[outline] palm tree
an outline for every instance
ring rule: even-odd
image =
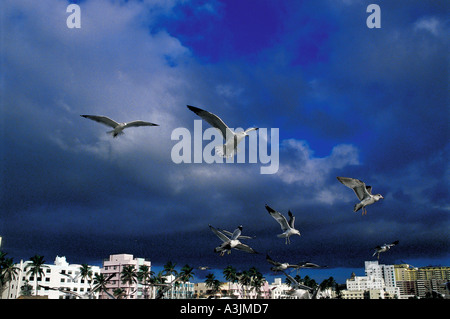
[[[127,295],[129,296],[131,295],[130,288],[130,284],[134,284],[137,283],[137,274],[134,265],[124,265],[124,266],[121,272],[121,279],[123,284],[128,283],[128,291]]]
[[[181,272],[179,274],[179,280],[180,280],[184,283],[185,283],[190,280],[190,279],[194,277],[193,268],[186,264],[181,268]]]
[[[5,256],[8,254],[1,251],[0,252],[0,296],[1,296],[3,289],[3,287],[6,282],[4,278],[3,270],[4,268]]]
[[[231,290],[231,283],[236,283],[238,282],[238,278],[237,274],[236,269],[229,265],[223,270],[224,277],[229,283],[229,290],[230,294],[232,293]]]
[[[250,286],[256,291],[257,295],[258,298],[260,295],[261,286],[263,285],[265,280],[263,276],[255,267],[251,267],[249,270],[250,282]]]
[[[148,290],[148,286],[151,281],[151,279],[154,274],[154,272],[150,270],[149,266],[145,265],[140,265],[137,274],[137,279],[143,284],[144,288],[144,299],[147,299],[148,297],[148,293],[147,295]]]
[[[91,284],[93,274],[92,271],[91,267],[87,264],[81,264],[80,269],[79,267],[81,279],[88,280],[88,281],[90,288],[91,292],[92,290],[92,282]]]
[[[335,281],[333,277],[329,277],[328,279],[323,280],[321,284],[318,286],[321,288],[319,289],[324,291],[330,288],[334,290],[336,290],[336,289],[338,285],[336,281]]]
[[[113,291],[113,296],[114,294],[115,299],[121,299],[127,296],[126,291],[122,288],[115,288]]]
[[[245,299],[246,293],[248,291],[247,286],[249,286],[251,282],[251,278],[250,271],[245,270],[240,274],[239,279],[239,284],[241,285],[244,297]]]
[[[164,266],[165,275],[168,276],[168,275],[172,275],[176,276],[177,275],[177,271],[175,269],[176,264],[172,263],[172,261],[168,261]]]
[[[164,275],[162,271],[159,271],[157,275],[151,280],[152,282],[152,284],[159,285],[165,284],[167,279]],[[162,291],[162,288],[158,288],[157,290],[157,294],[161,289]]]
[[[190,279],[194,277],[193,268],[186,264],[181,269],[180,275],[181,279],[181,281],[186,282]]]
[[[9,282],[8,289],[8,300],[9,298],[11,285],[12,279],[13,281],[16,277],[20,268],[15,266],[12,258],[4,258],[4,260],[0,263],[2,264],[0,270],[1,270],[0,274],[2,282]]]
[[[44,274],[43,268],[49,267],[45,265],[44,266],[45,261],[43,256],[36,255],[30,258],[31,263],[26,265],[25,270],[29,269],[26,274],[31,274],[36,277],[35,278],[35,295],[37,296],[38,276],[42,276],[45,277],[45,272]]]
[[[214,274],[211,273],[207,275],[205,281],[206,287],[211,288],[212,292],[213,296],[214,295],[218,292],[220,288],[221,282],[215,278]]]
[[[115,274],[110,274],[106,279],[105,275],[100,273],[101,274],[96,273],[94,277],[94,283],[93,292],[97,292],[98,291],[99,293],[104,292],[111,298],[114,299],[116,298],[108,292],[106,286],[108,282]]]

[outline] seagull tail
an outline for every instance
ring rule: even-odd
[[[115,139],[118,135],[121,135],[125,133],[121,132],[117,133],[116,131],[112,130],[105,133],[112,135]]]
[[[231,151],[228,155],[227,153],[226,146],[224,145],[220,146],[216,146],[215,149],[215,154],[221,157],[225,158],[229,158],[233,157],[234,153],[234,151]]]
[[[360,203],[358,203],[354,205],[354,207],[353,211],[356,212],[362,208],[364,206]]]

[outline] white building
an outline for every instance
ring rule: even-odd
[[[378,261],[365,261],[365,270],[366,276],[354,276],[346,281],[347,290],[343,292],[343,298],[352,298],[356,299],[365,298],[375,299],[394,298],[399,296],[400,294],[399,288],[396,288],[394,266],[392,265],[382,265],[378,264]]]
[[[273,283],[269,285],[270,293],[270,298],[273,299],[286,299],[297,298],[288,294],[288,292],[290,292],[292,288],[287,284],[282,282],[282,278],[274,278],[274,282]]]
[[[173,285],[173,288],[169,290],[164,294],[163,299],[188,299],[193,298],[194,294],[194,283],[188,282],[190,281],[184,282],[180,281]],[[171,283],[177,278],[173,275],[168,275],[170,276],[164,276],[166,279],[165,283]],[[158,289],[153,288],[156,290]]]
[[[64,257],[57,256],[53,265],[45,264],[43,268],[44,276],[36,278],[31,274],[27,274],[28,269],[25,268],[32,262],[20,260],[22,261],[14,266],[19,268],[15,279],[7,283],[7,287],[3,292],[2,299],[15,299],[21,296],[21,287],[28,283],[32,288],[32,296],[36,295],[36,283],[37,285],[37,295],[46,297],[50,299],[88,298],[98,298],[98,293],[92,293],[93,281],[91,278],[81,278],[80,273],[81,264],[69,264]],[[93,277],[100,272],[100,267],[96,266],[90,266]]]

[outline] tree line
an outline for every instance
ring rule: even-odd
[[[134,265],[124,265],[120,273],[120,280],[126,287],[113,289],[112,294],[108,289],[107,285],[116,274],[94,273],[89,265],[81,264],[79,268],[79,278],[87,280],[90,286],[89,292],[84,296],[68,291],[50,287],[45,288],[57,290],[80,297],[93,298],[94,293],[105,293],[109,298],[120,299],[129,297],[137,292],[136,288],[132,290],[138,282],[141,286],[144,299],[163,298],[165,294],[173,288],[187,282],[194,277],[194,268],[186,264],[177,272],[175,263],[169,260],[157,274],[146,265],[140,265],[137,270]],[[261,298],[261,288],[265,282],[263,274],[255,267],[239,272],[233,267],[229,265],[223,269],[223,277],[229,285],[236,284],[240,287],[240,293],[245,299],[253,290],[257,296]],[[26,274],[36,278],[34,288],[26,280],[21,289],[21,296],[38,295],[38,278],[44,278],[47,266],[43,256],[37,255],[31,257],[25,268]],[[6,253],[0,251],[0,295],[7,288],[10,296],[11,283],[19,274],[20,268],[14,265],[13,258],[8,258]],[[191,297],[220,296],[227,296],[227,290],[220,290],[224,283],[217,279],[214,274],[208,273],[205,278],[205,286],[210,289],[203,295],[198,294]],[[328,288],[337,289],[339,284],[331,277],[319,284],[322,291]],[[315,289],[319,285],[306,275],[303,279],[298,275],[294,278],[302,284]],[[172,275],[175,279],[171,282],[167,282],[167,277]],[[286,278],[286,284],[291,284]],[[228,293],[232,294],[229,286]],[[152,287],[156,288],[156,295]]]

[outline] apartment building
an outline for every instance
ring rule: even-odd
[[[103,261],[103,265],[100,271],[106,278],[110,278],[106,284],[106,291],[102,291],[100,294],[100,299],[110,299],[110,295],[114,296],[117,289],[122,289],[124,293],[121,294],[121,298],[128,299],[143,299],[148,297],[149,292],[148,287],[144,287],[141,283],[137,282],[133,283],[124,283],[121,279],[121,273],[125,266],[134,266],[135,271],[138,271],[141,265],[145,265],[149,267],[149,272],[151,269],[151,262],[146,260],[143,258],[134,258],[134,256],[130,254],[116,254],[111,256]]]
[[[22,260],[14,266],[19,268],[18,273],[15,279],[8,283],[8,288],[3,291],[2,295],[2,299],[15,299],[21,297],[21,287],[27,284],[31,286],[32,290],[31,292],[33,296],[35,295],[50,299],[56,299],[91,298],[95,299],[98,298],[98,292],[93,292],[93,277],[100,272],[100,267],[96,266],[90,266],[92,273],[92,278],[82,278],[80,275],[81,264],[70,264],[66,261],[66,257],[62,257],[56,256],[54,264],[45,264],[43,268],[44,275],[39,278],[27,273],[27,266],[32,262]],[[35,291],[37,284],[37,293]]]
[[[397,298],[401,299],[416,298],[426,298],[434,295],[443,298],[450,298],[448,282],[450,281],[450,267],[432,266],[416,268],[407,264],[391,265],[379,265],[377,261],[365,261],[365,270],[366,276],[354,276],[346,281],[347,289],[341,293],[344,299],[350,299]]]
[[[381,265],[376,261],[365,261],[365,272],[366,276],[353,276],[346,281],[347,290],[342,291],[342,299],[387,299],[398,298],[400,294],[400,290],[396,287],[395,274],[395,269],[393,265]]]

